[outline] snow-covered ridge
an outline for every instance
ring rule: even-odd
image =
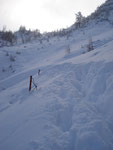
[[[95,13],[92,14],[91,17],[92,18],[97,20],[100,21],[106,20],[107,21],[113,25],[113,14],[112,16],[113,12],[113,0],[107,0],[104,4],[99,7],[98,8]]]
[[[83,28],[90,25],[91,23],[91,26],[93,22],[94,25],[99,23],[105,21],[113,25],[113,0],[108,0],[100,6],[94,11],[96,12],[94,12],[90,15],[88,17],[84,18],[83,22],[81,23],[81,27]],[[76,21],[71,27],[66,30],[68,30],[73,32],[73,30],[79,29],[76,27],[77,25]]]

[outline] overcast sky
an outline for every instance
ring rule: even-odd
[[[32,29],[38,29],[42,32],[47,31],[58,30],[56,29],[64,28],[73,24],[75,20],[75,13],[81,11],[84,16],[86,16],[90,14],[92,12],[100,5],[104,2],[106,1],[104,0],[0,0],[0,28],[1,30],[5,24],[7,28],[7,29],[16,30],[18,29],[20,25],[25,25],[27,29],[31,28]]]

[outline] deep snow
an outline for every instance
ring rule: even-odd
[[[45,41],[41,44],[36,41],[32,43],[10,47],[0,48],[0,150],[113,150],[113,27],[106,22],[95,25],[91,25],[83,29],[76,30],[68,40],[64,37],[59,39],[55,38],[51,39],[49,42]],[[37,90],[28,91],[29,79],[29,75],[33,75],[35,82],[38,86]],[[92,52],[87,52],[87,46],[89,37],[92,37],[94,48]],[[14,57],[16,61],[10,61],[10,55]],[[67,52],[68,44],[70,47],[70,53]],[[41,73],[38,77],[38,69],[41,69]]]

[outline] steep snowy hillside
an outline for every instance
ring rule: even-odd
[[[113,26],[109,22],[104,20],[95,24],[94,22],[83,28],[73,31],[70,37],[52,38],[49,42],[45,41],[41,44],[35,41],[31,43],[9,47],[0,48],[0,150],[113,150]],[[37,84],[37,91],[33,86],[32,91],[28,91],[29,81],[29,76],[32,75],[35,83]],[[92,42],[93,50],[88,51],[89,42]],[[42,70],[38,76],[38,69]]]

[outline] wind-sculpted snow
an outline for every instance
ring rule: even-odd
[[[37,150],[39,149],[48,150],[52,149],[56,150],[60,149],[61,150],[85,150],[83,149],[92,150],[105,150],[107,149],[112,150],[113,146],[113,120],[112,118],[113,110],[108,108],[112,107],[113,103],[112,99],[113,95],[112,91],[113,87],[111,80],[113,76],[113,62],[106,63],[104,62],[99,62],[95,63],[82,64],[78,65],[68,64],[57,65],[47,70],[46,74],[42,74],[38,81],[41,86],[41,90],[34,92],[30,94],[26,91],[27,92],[25,95],[25,90],[19,92],[23,95],[17,94],[21,97],[17,97],[19,103],[12,106],[0,115],[5,115],[6,121],[2,116],[0,121],[5,123],[0,125],[0,128],[2,136],[0,139],[0,149],[29,149]],[[25,96],[27,93],[27,101]],[[22,99],[24,103],[21,104]],[[37,79],[35,76],[35,80]]]

